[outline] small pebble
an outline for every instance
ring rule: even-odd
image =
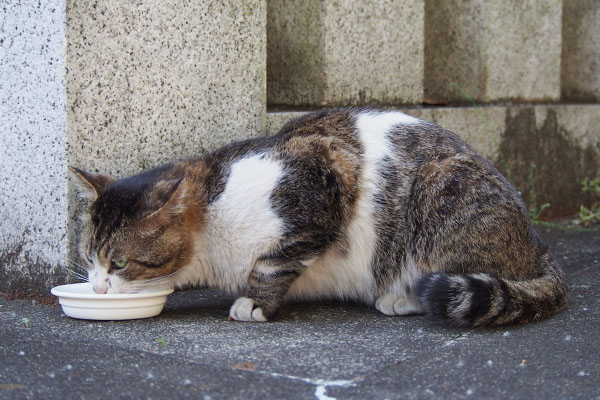
[[[587,376],[588,374],[584,371],[583,370],[581,371],[576,375],[583,377],[583,376]]]
[[[509,337],[510,336],[510,332],[506,331],[507,332],[504,332],[503,336],[505,337]]]
[[[567,335],[565,338],[566,341],[570,341],[572,340],[572,336],[571,335]]]
[[[488,360],[486,363],[487,366],[489,367],[493,366],[493,362],[492,360]]]

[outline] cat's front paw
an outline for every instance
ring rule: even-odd
[[[263,313],[262,308],[256,306],[256,302],[250,298],[244,297],[239,297],[232,306],[230,310],[229,316],[233,319],[239,321],[251,321],[266,322],[267,320]]]

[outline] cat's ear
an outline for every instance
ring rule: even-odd
[[[87,200],[94,201],[98,198],[99,194],[111,183],[116,179],[107,175],[90,173],[74,167],[69,167],[70,170],[76,178],[74,181],[81,197]]]
[[[151,212],[144,218],[150,218],[159,216],[163,219],[178,215],[182,213],[186,210],[188,192],[186,183],[183,178],[178,178],[174,179],[164,179],[155,183],[150,193],[146,198],[146,203],[145,208]]]

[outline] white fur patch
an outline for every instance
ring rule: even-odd
[[[419,123],[420,120],[398,112],[364,112],[357,116],[356,125],[360,139],[364,149],[364,162],[359,184],[360,189],[356,204],[356,213],[349,226],[347,237],[348,252],[342,253],[336,249],[332,249],[316,262],[305,263],[308,267],[291,287],[287,297],[296,298],[315,298],[326,297],[359,299],[372,304],[375,300],[375,281],[372,275],[371,265],[377,241],[374,211],[374,197],[379,189],[382,178],[378,170],[378,163],[387,157],[394,157],[394,153],[388,138],[389,132],[398,125]]]
[[[393,308],[396,315],[408,315],[421,314],[425,312],[422,306],[416,301],[414,297],[410,296],[406,297],[402,297],[397,300],[394,304]]]
[[[94,268],[89,270],[88,271],[88,280],[91,284],[95,293],[103,294],[126,293],[130,292],[127,281],[114,274],[109,274],[107,268],[100,266],[96,256],[94,256]]]
[[[255,302],[251,299],[246,297],[239,297],[234,303],[230,309],[230,317],[235,320],[240,321],[247,321],[266,322],[267,320],[264,316],[261,308],[254,309]]]
[[[375,304],[376,309],[380,312],[386,315],[396,315],[396,312],[394,310],[394,304],[400,299],[399,295],[393,293],[389,293],[385,295],[378,298]]]
[[[279,161],[275,161],[261,153],[237,160],[232,166],[224,191],[214,203],[210,205],[207,211],[206,230],[198,233],[195,242],[193,262],[181,270],[176,277],[176,285],[182,285],[188,283],[201,284],[224,289],[233,292],[239,292],[246,287],[248,277],[258,257],[263,254],[282,237],[282,222],[271,208],[270,196],[282,174],[282,166]]]

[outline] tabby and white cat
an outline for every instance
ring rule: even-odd
[[[218,288],[241,295],[230,309],[230,318],[243,321],[265,321],[274,317],[286,299],[346,299],[372,304],[386,315],[428,313],[462,326],[482,326],[538,320],[557,312],[566,305],[566,288],[562,272],[548,249],[533,230],[519,194],[499,172],[456,135],[435,125],[401,113],[361,107],[311,114],[286,124],[277,135],[234,143],[198,158],[172,163],[121,180],[73,168],[82,193],[90,200],[88,230],[82,235],[81,253],[89,268],[89,279],[97,293],[121,293],[161,287],[202,286]]]

